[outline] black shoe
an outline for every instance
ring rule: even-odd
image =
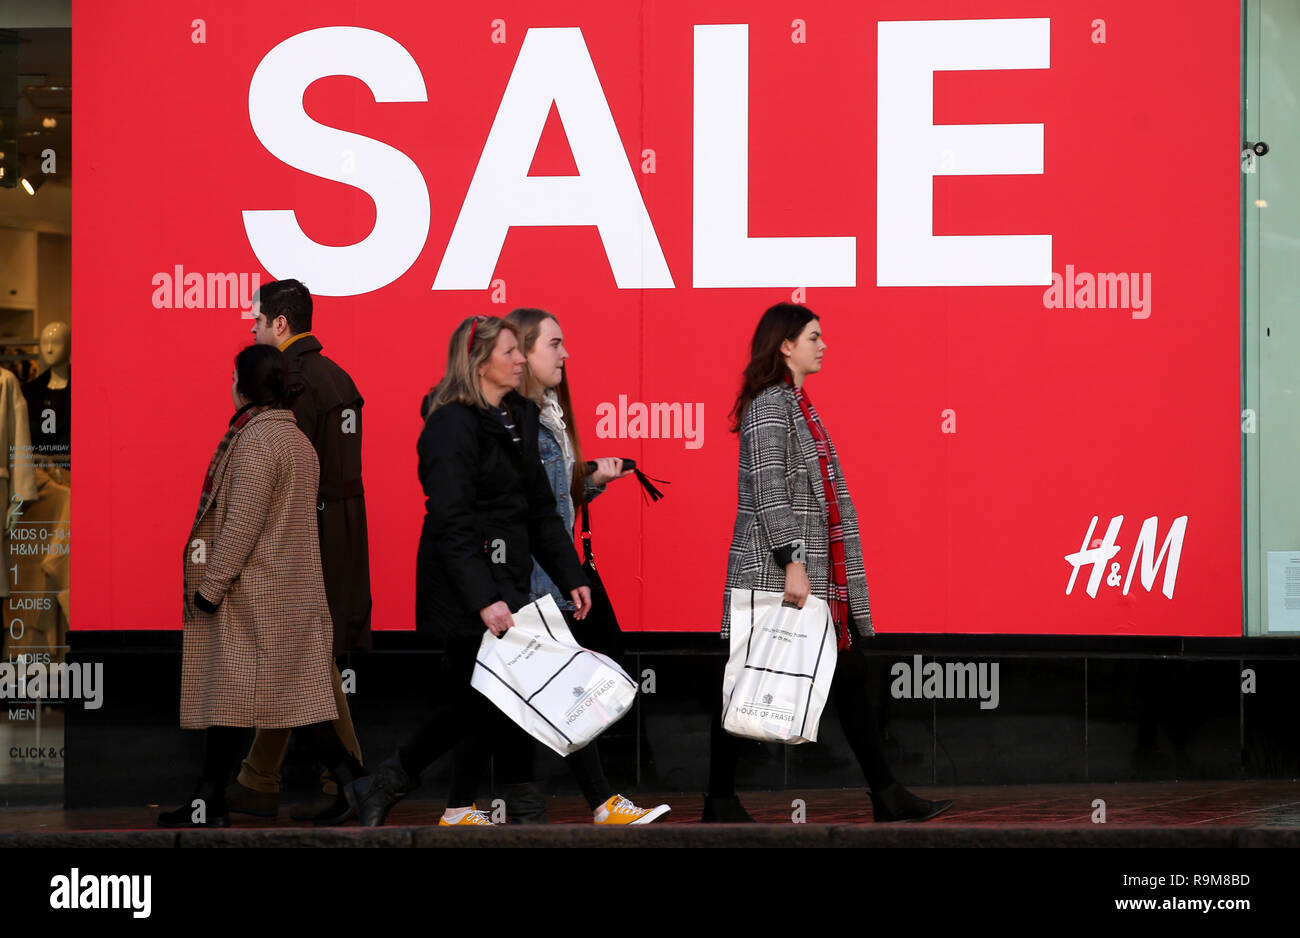
[[[353,792],[357,800],[358,824],[363,827],[374,827],[383,826],[390,811],[401,799],[418,787],[418,779],[412,779],[403,769],[397,757],[392,757],[379,765],[372,775],[357,780],[353,786]]]
[[[701,818],[701,823],[756,823],[755,819],[751,817],[740,802],[737,796],[733,795],[722,797],[712,797],[705,795],[704,800],[704,806]]]
[[[158,826],[165,828],[225,828],[230,826],[228,807],[225,800],[223,788],[215,783],[199,780],[191,799],[173,811],[160,813],[157,820]]]
[[[537,783],[529,782],[506,784],[502,786],[504,799],[506,803],[507,819],[509,824],[548,824],[546,797]]]
[[[279,792],[263,792],[251,789],[243,785],[236,779],[229,784],[225,791],[225,798],[230,812],[244,814],[262,818],[274,819],[278,816]]]
[[[952,807],[954,802],[948,799],[929,801],[920,798],[910,792],[896,781],[878,794],[869,793],[873,803],[873,819],[877,822],[916,822],[925,821],[935,817]]]

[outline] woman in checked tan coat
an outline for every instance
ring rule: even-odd
[[[318,461],[312,446],[298,428],[290,409],[283,355],[274,347],[253,345],[236,355],[232,399],[237,410],[211,461],[184,553],[184,625],[181,726],[206,731],[204,770],[192,802],[159,817],[160,826],[228,826],[225,785],[246,744],[244,728],[297,728],[348,795],[349,811],[329,821],[340,824],[356,808],[350,784],[366,772],[342,746],[330,722],[337,716],[331,677],[332,626],[322,579],[316,524]]]

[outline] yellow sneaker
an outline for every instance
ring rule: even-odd
[[[598,825],[634,825],[649,824],[670,811],[670,805],[663,804],[651,809],[641,808],[616,793],[594,812],[594,823]]]
[[[445,815],[439,818],[438,826],[497,826],[485,812],[476,809],[476,805],[472,805],[470,810],[465,813],[461,818],[455,821],[448,821]]]

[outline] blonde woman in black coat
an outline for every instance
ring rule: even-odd
[[[395,801],[417,785],[420,772],[458,740],[455,769],[441,826],[489,825],[493,822],[473,804],[476,789],[493,748],[518,744],[522,731],[470,685],[477,653],[485,628],[499,636],[513,626],[512,612],[528,603],[534,558],[575,605],[574,617],[584,619],[591,606],[590,588],[559,515],[538,451],[539,407],[517,393],[525,362],[515,325],[497,317],[481,316],[465,319],[450,337],[446,373],[429,398],[425,424],[418,441],[419,475],[426,497],[426,514],[417,553],[416,626],[444,638],[446,675],[454,697],[449,711],[439,712],[360,788],[362,826],[381,825]]]

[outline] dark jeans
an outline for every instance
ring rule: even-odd
[[[861,766],[871,791],[879,792],[895,781],[884,755],[883,745],[875,718],[867,684],[867,661],[855,647],[838,652],[831,694],[840,723],[851,747]],[[722,729],[721,679],[715,685],[719,690],[714,696],[711,732],[710,764],[708,793],[711,798],[735,795],[735,774],[741,740]]]

